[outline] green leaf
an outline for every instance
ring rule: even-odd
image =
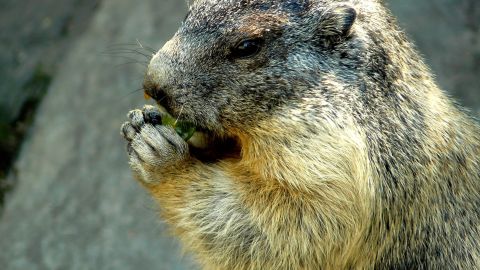
[[[187,122],[178,121],[170,115],[169,114],[165,114],[162,118],[162,125],[169,126],[173,128],[181,138],[187,141],[193,136],[196,131],[196,127],[192,124]]]

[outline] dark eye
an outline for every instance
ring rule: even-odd
[[[232,49],[231,54],[233,58],[247,58],[252,57],[256,55],[260,52],[262,48],[264,43],[263,39],[259,38],[255,38],[257,39],[252,39],[244,40],[239,43]]]

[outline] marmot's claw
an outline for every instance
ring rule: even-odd
[[[127,122],[123,124],[121,128],[121,133],[126,140],[130,142],[131,141],[132,141],[137,133],[136,129],[133,126],[130,122]]]
[[[138,131],[140,131],[141,128],[145,123],[142,111],[137,109],[138,110],[133,110],[128,113],[127,116],[129,119],[132,126]]]
[[[163,113],[157,108],[153,106],[147,105],[143,107],[143,113],[144,121],[153,125],[161,125],[162,123],[162,119]]]
[[[130,121],[123,124],[121,130],[122,134],[128,143],[128,152],[130,156],[130,162],[133,170],[140,174],[144,181],[150,183],[159,179],[149,179],[149,175],[162,175],[157,172],[173,166],[186,159],[188,155],[188,145],[176,132],[173,128],[161,125],[161,112],[147,105],[143,110],[133,110],[127,115]]]

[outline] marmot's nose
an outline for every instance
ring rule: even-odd
[[[169,66],[168,59],[159,52],[154,56],[149,65],[145,76],[143,84],[143,88],[146,94],[154,99],[158,102],[165,98],[168,92],[168,89],[170,89],[173,81],[173,72]]]
[[[176,61],[174,60],[176,57],[175,51],[177,38],[175,37],[165,44],[165,45],[161,50],[157,52],[151,60],[144,79],[143,87],[146,94],[154,99],[160,104],[167,103],[168,96],[172,94],[172,89],[175,89],[175,84],[179,75],[175,66]]]
[[[147,79],[146,79],[143,84],[143,88],[145,95],[157,101],[163,98],[164,98],[165,94],[164,88],[161,87],[157,84]]]

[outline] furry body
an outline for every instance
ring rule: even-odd
[[[253,1],[200,0],[192,4],[189,15],[177,33],[152,60],[146,75],[145,91],[181,120],[193,122],[208,135],[209,143],[201,149],[188,145],[172,129],[152,123],[151,108],[132,111],[122,130],[129,144],[130,163],[135,174],[159,203],[163,217],[206,269],[480,269],[480,128],[437,87],[430,72],[383,5],[377,0],[353,1],[313,0]],[[262,49],[248,58],[237,58],[231,53],[240,40],[262,40]],[[212,150],[208,159],[198,154],[221,144],[222,151]]]

